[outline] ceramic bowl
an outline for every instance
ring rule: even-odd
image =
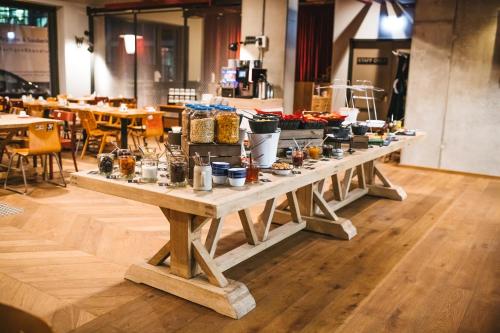
[[[225,175],[212,175],[213,183],[216,184],[221,185],[226,184],[228,177]]]
[[[228,177],[231,178],[246,178],[246,169],[244,168],[231,168],[229,169],[228,170]]]
[[[236,187],[241,187],[245,185],[246,178],[245,177],[243,178],[229,178],[229,182],[231,186]]]
[[[292,170],[290,169],[272,169],[273,173],[276,175],[278,175],[285,176],[290,174]]]

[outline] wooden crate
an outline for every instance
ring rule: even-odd
[[[189,178],[192,179],[192,171],[194,166],[194,162],[192,158],[196,153],[203,157],[208,157],[208,152],[212,156],[211,161],[216,161],[227,162],[234,166],[240,166],[241,144],[202,144],[192,143],[188,141],[186,136],[182,136],[181,147],[185,154],[189,156]]]
[[[353,149],[368,149],[369,143],[369,137],[365,135],[354,135],[352,139],[352,143],[351,145]]]
[[[285,130],[281,131],[280,137],[278,145],[278,154],[282,154],[287,148],[292,147],[296,147],[294,140],[302,147],[303,147],[310,142],[312,143],[309,145],[320,145],[323,139],[324,135],[324,129],[300,129],[296,130]]]

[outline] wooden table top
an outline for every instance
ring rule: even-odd
[[[202,216],[213,217],[221,217],[233,212],[249,207],[315,182],[326,178],[336,173],[375,159],[405,147],[424,137],[425,133],[418,133],[415,137],[398,136],[399,140],[392,143],[388,146],[356,150],[352,155],[348,154],[341,160],[316,161],[314,170],[301,169],[301,175],[277,176],[266,173],[264,178],[268,178],[272,182],[247,185],[243,187],[215,186],[211,192],[196,192],[191,187],[179,188],[167,188],[153,184],[143,184],[129,183],[124,180],[118,180],[108,179],[102,176],[89,173],[85,171],[72,174],[72,183],[84,188],[162,207]]]
[[[24,102],[24,106],[38,106],[54,110],[65,110],[72,111],[76,112],[80,110],[88,110],[98,114],[109,115],[118,118],[143,118],[153,114],[164,114],[160,111],[148,111],[144,109],[140,109],[130,108],[125,111],[120,111],[119,107],[103,106],[91,105],[75,103],[70,103],[66,105],[62,105],[57,102],[51,102],[34,100],[29,102]]]
[[[54,120],[45,118],[35,117],[19,117],[18,115],[6,114],[4,115],[0,115],[0,129],[26,128],[33,124],[46,123],[59,123],[59,120]]]

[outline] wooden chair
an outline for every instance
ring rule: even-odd
[[[62,148],[71,149],[72,157],[76,173],[78,169],[76,158],[77,144],[76,136],[77,132],[76,123],[76,112],[57,110],[52,111],[52,118],[59,120],[64,121],[64,126],[60,127],[63,131],[63,135],[60,136],[61,144]]]
[[[12,164],[15,157],[18,156],[23,177],[25,189],[23,194],[26,194],[28,189],[24,163],[29,156],[43,156],[42,162],[44,171],[43,174],[44,181],[46,179],[47,169],[47,156],[52,155],[56,160],[59,168],[62,184],[55,184],[66,187],[66,183],[64,177],[62,169],[62,162],[59,158],[58,154],[61,150],[61,146],[59,132],[57,124],[53,123],[39,123],[29,125],[28,138],[28,148],[17,148],[12,150],[12,155],[10,158],[5,180],[4,183],[4,189],[8,189],[20,193],[22,193],[7,186],[9,174],[12,168]]]
[[[41,106],[35,105],[37,106],[30,106],[26,108],[27,110],[27,114],[31,115],[30,116],[43,118],[44,116],[44,110],[42,106]]]
[[[91,111],[85,110],[79,110],[78,113],[82,125],[86,132],[87,136],[82,150],[81,158],[83,158],[90,142],[92,139],[96,140],[100,139],[101,141],[99,150],[99,154],[103,152],[106,142],[107,137],[114,137],[116,141],[118,139],[118,135],[116,131],[108,131],[99,129],[94,115]]]
[[[163,114],[151,114],[142,120],[143,124],[139,126],[130,126],[133,141],[136,148],[140,143],[140,139],[142,136],[144,145],[146,145],[146,139],[151,137],[155,138],[155,140],[159,148],[161,149],[160,142],[159,138],[163,138],[164,133],[163,122]],[[137,138],[137,143],[135,142]]]

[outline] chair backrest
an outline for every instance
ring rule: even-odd
[[[92,112],[87,110],[79,110],[78,113],[82,126],[87,132],[89,135],[93,130],[97,129],[97,123],[95,118]]]
[[[162,136],[164,132],[163,123],[163,114],[153,114],[147,116],[144,121],[146,130],[145,131],[145,136],[148,137],[155,137]]]
[[[44,111],[42,107],[40,106],[30,106],[27,108],[27,112],[30,116],[43,118],[44,116]]]
[[[74,112],[70,111],[54,110],[51,114],[53,119],[55,119],[70,122],[75,122],[76,118],[76,114]]]
[[[28,139],[28,146],[29,154],[39,154],[56,153],[61,151],[61,147],[60,138],[58,127],[56,123],[52,122],[42,123],[32,124],[29,126]]]
[[[24,108],[20,107],[10,107],[9,112],[9,113],[14,114],[20,114],[21,111],[24,111]]]

